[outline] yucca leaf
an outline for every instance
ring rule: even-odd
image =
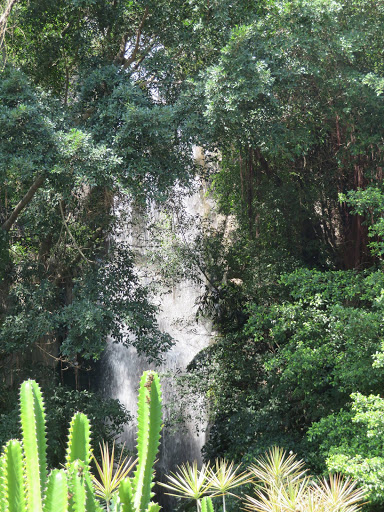
[[[109,450],[108,444],[103,442],[100,446],[101,458],[101,466],[94,456],[92,456],[95,464],[98,475],[97,477],[91,474],[96,496],[107,502],[109,502],[118,489],[122,481],[127,477],[129,473],[136,464],[137,460],[133,461],[127,457],[123,458],[123,448],[116,464],[115,460],[115,443],[113,443],[111,454]]]

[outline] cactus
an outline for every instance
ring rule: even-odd
[[[44,404],[40,388],[34,380],[28,380],[22,384],[20,392],[20,412],[22,432],[22,443],[13,439],[7,443],[0,459],[0,512],[101,512],[101,506],[96,499],[89,471],[89,464],[91,456],[90,427],[87,417],[80,413],[76,413],[71,422],[68,441],[66,470],[53,470],[48,478],[46,455],[46,437]]]
[[[138,464],[133,479],[126,478],[119,486],[119,493],[121,508],[121,512],[159,512],[160,506],[150,501],[153,495],[152,490],[154,483],[153,479],[154,471],[153,467],[159,447],[162,424],[162,403],[160,383],[158,375],[152,371],[146,371],[141,378],[138,403],[138,431],[137,438]]]
[[[68,493],[67,476],[64,470],[53,470],[48,479],[48,481],[43,511],[46,512],[67,512],[68,508]]]
[[[212,499],[209,497],[203,497],[201,501],[201,512],[214,512],[214,509]]]
[[[48,477],[46,453],[46,437],[44,404],[40,388],[34,380],[28,380],[22,384],[20,394],[20,411],[22,431],[22,441],[11,440],[6,445],[0,458],[0,512],[101,512],[102,508],[96,497],[89,466],[92,455],[89,420],[83,413],[76,413],[70,424],[65,469],[54,469]],[[138,466],[132,479],[126,478],[120,484],[118,494],[113,499],[113,509],[117,512],[159,512],[160,506],[150,501],[152,497],[154,465],[159,446],[162,425],[161,392],[159,378],[155,372],[149,371],[144,373],[141,380],[139,394],[137,447],[138,451]]]
[[[23,447],[25,455],[25,471],[26,479],[28,508],[36,512],[42,512],[42,496],[45,488],[47,477],[46,447],[45,416],[44,405],[40,389],[37,383],[31,380],[27,380],[21,385],[20,396],[20,410],[21,424],[23,439]]]
[[[24,480],[22,454],[22,447],[20,442],[16,440],[10,440],[7,444],[4,451],[4,455],[2,459],[4,489],[3,487],[4,500],[5,504],[3,509],[12,512],[17,512],[25,510],[25,497]]]
[[[70,424],[68,440],[68,444],[66,452],[66,462],[69,464],[77,460],[79,460],[83,462],[88,469],[89,467],[90,459],[92,454],[90,438],[90,425],[87,416],[81,413],[76,413],[73,417]]]

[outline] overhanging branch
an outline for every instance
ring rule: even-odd
[[[43,184],[45,180],[45,176],[39,175],[30,188],[18,204],[17,204],[9,218],[2,224],[1,228],[7,232],[11,229],[12,225],[14,224],[22,210],[27,206],[34,196],[36,192]]]
[[[148,16],[149,11],[148,7],[146,7],[142,18],[137,30],[136,35],[135,45],[133,50],[130,56],[126,60],[124,56],[129,35],[125,34],[122,39],[122,42],[120,47],[120,51],[115,60],[116,65],[121,64],[126,70],[135,60],[139,51],[142,32],[142,29],[144,25],[145,21]]]
[[[11,13],[13,7],[18,0],[8,0],[7,4],[3,13],[1,14],[0,19],[0,46],[1,48],[4,39],[7,23],[9,17]]]

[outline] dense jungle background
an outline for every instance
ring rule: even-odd
[[[206,459],[224,456],[245,463],[275,444],[298,453],[317,474],[338,471],[354,477],[369,490],[370,510],[382,510],[384,503],[384,191],[383,184],[384,100],[384,3],[380,0],[11,0],[1,2],[0,166],[0,443],[18,434],[17,386],[29,375],[41,381],[47,401],[51,464],[62,461],[67,424],[74,410],[83,409],[92,421],[96,447],[100,438],[113,439],[131,415],[116,401],[99,398],[96,372],[109,334],[118,343],[131,343],[151,361],[159,361],[174,341],[158,327],[151,291],[137,276],[133,247],[114,236],[122,217],[115,205],[127,198],[149,216],[153,203],[168,213],[177,207],[179,196],[200,177],[208,186],[222,219],[217,230],[202,221],[193,240],[163,234],[159,229],[157,257],[165,284],[188,276],[206,287],[199,301],[199,314],[213,319],[217,340],[195,358],[178,386],[186,404],[196,394],[204,396],[211,431],[203,452]],[[205,165],[192,159],[195,146],[204,148]]]

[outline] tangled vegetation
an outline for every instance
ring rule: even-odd
[[[203,284],[198,311],[213,320],[218,338],[192,361],[184,380],[186,400],[199,393],[207,405],[211,429],[204,451],[206,462],[224,458],[245,465],[275,445],[296,452],[317,476],[336,471],[355,479],[367,492],[367,510],[381,510],[384,504],[383,383],[383,245],[384,35],[384,5],[377,0],[57,0],[3,0],[0,4],[0,438],[4,443],[19,434],[15,398],[19,384],[28,377],[38,379],[47,395],[47,419],[58,442],[46,453],[52,467],[63,461],[66,425],[75,409],[81,408],[91,417],[99,440],[110,442],[130,416],[117,401],[99,400],[96,375],[109,336],[117,343],[132,345],[152,362],[159,362],[175,341],[159,329],[151,289],[137,276],[135,248],[118,236],[126,210],[116,205],[132,205],[145,216],[154,204],[167,213],[174,211],[178,197],[200,175],[214,198],[223,223],[215,229],[202,222],[193,241],[182,238],[171,222],[172,237],[157,228],[159,275],[165,285],[187,276]],[[194,145],[203,148],[206,165],[197,165],[192,157]]]

